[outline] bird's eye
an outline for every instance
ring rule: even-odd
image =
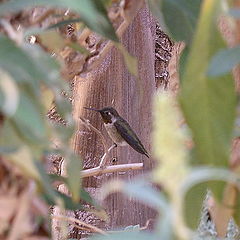
[[[106,112],[107,115],[110,115],[110,112]]]

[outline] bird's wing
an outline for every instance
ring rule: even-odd
[[[116,121],[114,124],[114,125],[123,139],[135,150],[140,153],[145,154],[148,158],[149,156],[146,150],[139,139],[135,133],[131,128],[129,124],[123,119],[122,118],[121,122]]]

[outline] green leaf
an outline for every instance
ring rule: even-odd
[[[38,72],[31,59],[24,51],[24,50],[16,46],[15,43],[6,37],[0,35],[0,68],[4,69],[4,71],[8,72],[16,82],[21,83],[27,83],[31,85],[33,90],[39,88],[38,84],[39,76]]]
[[[19,90],[17,85],[10,75],[0,69],[0,93],[2,96],[0,99],[0,109],[4,115],[9,116],[13,115],[15,112],[18,106],[19,102]]]
[[[22,144],[22,140],[19,136],[15,130],[15,129],[9,120],[10,119],[8,119],[4,121],[2,126],[1,127],[0,132],[1,136],[0,140],[1,152],[5,153],[5,154],[14,149],[18,150],[19,148]]]
[[[29,0],[10,0],[0,5],[0,16],[3,16],[9,13],[17,12],[23,10],[27,8],[41,6],[56,8],[60,8],[64,9],[68,8],[73,11],[80,14],[82,20],[89,28],[103,36],[112,40],[118,42],[118,39],[116,35],[113,27],[107,15],[107,12],[104,5],[102,1],[96,0],[67,0],[69,1],[61,0],[33,0],[35,1]]]
[[[96,201],[92,198],[90,194],[82,188],[81,187],[80,196],[81,200],[82,200],[89,204],[94,206],[99,209],[101,208]]]
[[[40,180],[40,176],[35,165],[35,161],[34,161],[32,153],[30,148],[26,146],[21,146],[17,151],[11,154],[7,155],[7,159],[8,159],[14,163],[15,165],[19,167],[19,168],[23,173],[26,177],[30,177],[38,181]]]
[[[38,35],[42,44],[52,51],[57,53],[62,50],[65,46],[66,45],[65,40],[60,33],[54,30],[47,30]]]
[[[11,119],[12,122],[22,137],[27,140],[36,143],[42,142],[43,143],[47,136],[44,119],[45,117],[43,113],[42,112],[41,106],[35,102],[33,98],[31,98],[27,92],[22,92],[22,96],[21,94],[20,99],[19,105],[16,112],[12,118]]]
[[[40,176],[39,183],[46,195],[48,199],[54,203],[55,204],[57,203],[57,199],[59,196],[58,192],[56,192],[53,188],[51,184],[51,180],[47,173],[46,172],[41,162],[37,161],[35,161],[35,165],[38,171]]]
[[[198,168],[193,168],[191,172],[186,178],[182,186],[182,191],[183,195],[191,188],[198,184],[200,184],[204,182],[213,181],[221,181],[230,182],[237,185],[240,190],[240,185],[238,180],[238,176],[229,170],[224,168],[218,168],[200,167],[196,167]]]
[[[189,46],[185,46],[182,52],[181,51],[181,55],[179,61],[179,75],[180,81],[182,80],[183,76],[183,75],[186,70],[185,68],[187,64],[186,65],[188,57],[190,51]]]
[[[131,74],[137,77],[138,75],[138,63],[136,57],[133,56],[129,54],[127,50],[125,48],[121,43],[119,43],[115,44],[115,45],[122,54],[124,58],[124,62],[125,62],[127,68]]]
[[[49,179],[50,177],[51,182],[58,181],[62,183],[66,183],[66,178],[60,175],[54,174],[48,174]]]
[[[57,112],[64,120],[69,121],[69,125],[72,118],[71,113],[72,109],[72,105],[69,100],[60,95],[58,95],[55,100],[56,108],[57,108]]]
[[[70,42],[71,43],[67,43],[67,47],[68,46],[82,54],[84,54],[88,56],[89,54],[90,56],[90,53],[87,49],[76,43]]]
[[[61,199],[64,205],[64,209],[65,208],[68,210],[84,210],[82,204],[74,202],[71,197],[68,196],[55,190],[54,189],[54,194],[55,194],[57,198]],[[51,195],[50,195],[45,191],[43,195],[42,196],[45,201],[50,205],[56,205],[56,198],[53,199]]]
[[[240,191],[239,188],[236,194],[236,203],[234,207],[234,214],[233,216],[236,223],[239,223],[240,221],[240,210],[239,212],[240,206]]]
[[[27,44],[25,45],[24,46],[24,50],[28,53],[30,54],[31,60],[33,63],[37,72],[36,71],[35,76],[37,75],[52,91],[53,92],[58,113],[66,120],[67,120],[71,121],[72,117],[71,116],[72,106],[68,99],[67,98],[62,96],[62,91],[63,91],[68,95],[70,94],[70,90],[69,85],[66,81],[63,80],[60,74],[60,67],[58,63],[48,54],[46,54],[39,46]]]
[[[67,176],[68,174],[67,181],[69,189],[72,194],[72,197],[73,201],[78,202],[80,198],[81,180],[81,175],[82,165],[81,161],[80,156],[74,155],[76,154],[71,154],[71,155],[67,157]]]
[[[78,18],[74,19],[69,19],[61,21],[55,24],[49,26],[47,29],[51,29],[60,27],[66,25],[79,22],[81,21],[81,18]]]
[[[229,72],[238,64],[240,63],[240,46],[238,46],[228,49],[223,49],[219,51],[215,54],[211,60],[208,70],[208,75],[212,77],[220,76]]]
[[[75,126],[68,125],[66,126],[60,123],[53,123],[53,126],[56,132],[57,137],[65,144],[67,145],[69,140],[73,135],[75,131]]]
[[[191,173],[188,175],[183,184],[181,190],[182,197],[185,198],[184,205],[185,218],[186,222],[191,228],[195,229],[199,222],[199,218],[203,200],[205,197],[207,190],[214,191],[214,195],[217,199],[221,199],[223,194],[222,190],[226,182],[234,183],[240,190],[240,185],[238,180],[238,176],[227,169],[219,168],[206,168],[202,167],[204,168],[199,168],[193,169]]]
[[[130,197],[133,197],[146,204],[156,209],[165,209],[165,211],[168,207],[168,204],[166,199],[162,192],[158,192],[153,188],[152,188],[150,184],[149,184],[144,181],[139,180],[132,183],[126,183],[126,185],[122,187],[122,192]]]
[[[148,0],[150,7],[155,14],[159,19],[160,24],[164,18],[164,26],[166,26],[170,35],[174,40],[179,41],[184,41],[188,44],[191,43],[198,17],[202,1],[203,0],[196,0],[192,1],[184,0]]]
[[[97,203],[90,195],[87,191],[83,190],[85,189],[81,187],[81,184],[80,186],[80,196],[81,200],[91,205],[96,207],[97,208],[101,208]],[[58,181],[67,185],[68,185],[68,178],[58,175],[54,174],[48,174],[48,175],[51,180],[51,182]]]
[[[6,37],[0,35],[0,68],[4,69],[4,71],[8,72],[17,83],[25,83],[30,85],[35,93],[39,95],[39,82],[44,81],[47,85],[53,89],[59,89],[67,91],[67,84],[62,81],[59,71],[60,66],[50,55],[46,53],[37,45],[23,44],[21,48],[16,46],[15,43]]]
[[[156,17],[158,21],[161,25],[161,29],[162,28],[164,32],[167,32],[168,30],[166,25],[164,21],[164,18],[163,13],[161,8],[162,6],[162,0],[147,0],[148,6],[151,11],[151,12],[155,17],[156,15]]]
[[[117,190],[119,190],[126,195],[131,198],[135,198],[139,201],[157,210],[161,217],[157,223],[156,230],[156,234],[158,235],[158,239],[171,240],[172,238],[172,228],[171,221],[173,220],[172,217],[171,213],[172,209],[163,193],[161,192],[156,191],[151,185],[143,180],[138,179],[131,183],[129,183],[129,182],[125,184],[116,184],[115,188],[116,187],[120,189]]]
[[[193,229],[196,229],[199,223],[200,219],[200,215],[203,202],[203,201],[205,198],[207,190],[208,190],[206,182],[201,184],[197,185],[190,189],[189,190],[185,196],[183,209],[184,211],[184,218],[187,225],[189,227]]]
[[[55,95],[59,96],[60,98],[61,94],[61,91],[65,91],[67,92],[69,91],[69,87],[66,81],[63,80],[60,74],[60,66],[58,62],[48,54],[46,53],[37,45],[24,44],[23,47],[25,53],[30,57],[30,61],[32,62],[33,66],[30,67],[34,68],[34,72],[35,71],[33,76],[42,81],[50,88],[54,91]]]
[[[53,51],[58,53],[61,50],[66,46],[68,46],[81,53],[87,55],[91,54],[90,53],[88,50],[77,43],[72,42],[64,39],[59,32],[52,30],[47,30],[49,31],[44,31],[39,34],[38,35],[41,40],[41,43],[49,49]]]
[[[236,96],[234,88],[234,81],[231,75],[227,75],[217,78],[211,78],[206,75],[209,61],[216,52],[225,46],[216,25],[216,21],[218,17],[220,3],[216,0],[210,1],[204,1],[197,29],[187,61],[186,70],[183,75],[180,97],[181,106],[186,120],[192,131],[195,144],[197,159],[194,164],[205,164],[217,166],[227,166],[229,158],[230,146],[234,123],[236,102]]]
[[[54,95],[53,91],[49,88],[45,87],[42,87],[41,90],[41,95],[40,100],[44,108],[44,112],[48,112],[53,106],[54,100]]]

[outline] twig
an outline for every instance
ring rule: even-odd
[[[80,122],[89,129],[90,129],[95,132],[98,136],[100,136],[102,143],[104,147],[104,151],[105,153],[108,152],[107,145],[106,141],[102,133],[96,128],[91,124],[89,120],[81,117],[78,118],[82,121]]]
[[[149,226],[152,221],[154,221],[154,219],[150,218],[152,219],[148,219],[146,223],[143,227],[140,228],[140,230],[146,230]]]
[[[107,158],[106,157],[109,152],[110,154],[110,151],[116,147],[118,146],[115,144],[114,144],[106,151],[108,152],[105,152],[100,161],[99,167],[101,168],[105,168],[104,167],[106,164]]]
[[[61,219],[64,220],[77,223],[84,226],[88,228],[89,231],[99,233],[105,235],[107,235],[107,233],[99,228],[94,226],[90,224],[88,224],[78,219],[72,217],[60,215],[52,215],[51,218]]]
[[[102,174],[106,173],[110,173],[122,171],[135,170],[139,170],[143,169],[143,163],[134,163],[132,164],[124,164],[118,165],[108,166],[104,168],[101,168],[99,165],[98,167],[85,170],[84,169],[81,173],[82,178],[99,175]]]
[[[104,168],[104,167],[106,164],[107,158],[106,158],[111,150],[116,147],[116,144],[112,145],[108,150],[107,147],[106,141],[102,133],[90,123],[90,121],[84,118],[80,117],[79,117],[81,121],[87,128],[92,130],[96,133],[97,133],[98,137],[99,135],[101,139],[104,147],[104,152],[105,152],[100,160],[100,168]]]

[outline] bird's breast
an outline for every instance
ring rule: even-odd
[[[104,125],[108,133],[108,134],[112,140],[112,141],[121,146],[125,146],[127,143],[125,141],[118,132],[116,128],[113,123],[107,123],[107,124],[105,123]]]

